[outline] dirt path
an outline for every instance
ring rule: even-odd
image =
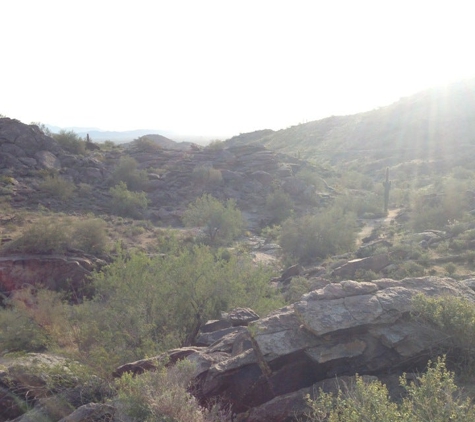
[[[371,235],[373,229],[383,226],[389,226],[391,222],[396,218],[401,210],[402,209],[393,209],[388,211],[388,215],[383,218],[362,220],[365,225],[358,234],[357,239],[357,247],[361,246],[363,239]]]

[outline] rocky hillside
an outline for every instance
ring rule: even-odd
[[[114,183],[114,171],[122,157],[129,156],[138,161],[138,169],[147,172],[148,180],[143,187],[149,202],[147,218],[168,225],[180,224],[180,217],[185,207],[203,193],[209,192],[219,199],[234,199],[241,210],[245,211],[252,228],[268,218],[264,209],[266,195],[280,185],[292,198],[298,207],[304,208],[307,202],[319,199],[310,185],[295,176],[300,170],[312,167],[305,161],[271,151],[260,145],[251,145],[217,148],[206,148],[190,145],[185,149],[159,147],[150,151],[131,146],[125,149],[119,147],[104,151],[95,149],[83,155],[70,153],[64,149],[53,139],[43,134],[38,127],[26,125],[13,119],[1,118],[0,123],[0,173],[3,177],[2,187],[4,194],[11,195],[12,206],[33,209],[40,205],[55,211],[107,213],[111,211],[108,206],[110,196],[108,190]],[[74,183],[78,193],[67,202],[42,193],[39,187],[44,175],[57,175]],[[213,168],[220,173],[219,180],[208,181],[197,175],[199,169]]]
[[[468,80],[444,87],[430,89],[402,99],[391,105],[367,112],[346,116],[335,116],[295,126],[275,132],[268,130],[239,135],[227,141],[229,145],[237,145],[254,144],[263,145],[270,149],[328,162],[342,164],[357,160],[363,164],[368,161],[380,161],[382,165],[392,165],[417,159],[432,160],[447,159],[462,160],[468,156],[473,158],[475,143],[475,80]]]
[[[263,130],[204,147],[191,144],[176,148],[145,138],[123,147],[47,136],[39,127],[6,118],[0,118],[0,214],[2,251],[0,255],[0,422],[62,421],[71,422],[166,420],[209,422],[288,422],[302,420],[309,409],[306,396],[318,399],[320,390],[335,393],[343,386],[354,386],[360,373],[364,382],[383,381],[396,403],[408,392],[399,386],[399,378],[414,381],[430,360],[445,352],[449,363],[458,369],[472,361],[475,313],[475,253],[475,189],[471,161],[472,99],[461,84],[447,92],[429,91],[376,111],[353,116],[335,117],[277,132]],[[205,194],[236,205],[246,220],[244,233],[226,248],[198,236],[203,227],[184,228],[183,216],[190,204]],[[125,190],[122,202],[135,193],[147,203],[131,215],[123,214],[113,199],[118,180]],[[415,298],[430,300],[457,299],[461,302],[436,302],[436,313],[413,312]],[[41,248],[18,242],[25,231]],[[325,165],[312,164],[302,158],[316,153]],[[53,234],[60,244],[43,242]],[[339,238],[341,247],[328,248]],[[194,418],[180,417],[187,410]],[[454,163],[466,165],[451,171]],[[443,325],[435,325],[441,314]]]

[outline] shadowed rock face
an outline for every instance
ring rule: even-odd
[[[234,411],[241,414],[241,421],[282,421],[291,420],[295,412],[303,413],[304,397],[312,388],[329,382],[336,377],[351,377],[356,374],[376,376],[380,374],[410,372],[425,365],[430,347],[441,341],[412,320],[410,316],[412,298],[419,293],[432,297],[447,295],[462,297],[475,302],[475,293],[464,283],[449,278],[423,277],[400,280],[383,279],[372,282],[357,282],[349,280],[331,284],[302,296],[301,300],[249,324],[248,331],[252,346],[238,355],[230,353],[232,347],[221,339],[216,344],[227,345],[217,349],[215,345],[198,348],[187,354],[187,359],[207,363],[200,366],[198,394],[204,402],[215,397],[221,397],[233,406]],[[239,340],[241,334],[223,338]]]
[[[76,293],[83,288],[88,283],[87,276],[90,275],[92,270],[98,266],[105,264],[103,261],[93,258],[46,255],[13,255],[0,257],[0,291],[7,293],[20,289],[26,286],[41,286],[53,290],[59,290],[68,289]]]

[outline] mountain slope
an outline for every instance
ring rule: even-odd
[[[293,154],[299,153],[302,157],[344,162],[353,160],[357,157],[364,157],[374,159],[382,158],[391,159],[392,164],[417,158],[437,158],[460,153],[466,148],[472,150],[475,143],[475,78],[443,87],[430,89],[402,99],[391,105],[363,113],[346,116],[335,116],[295,126],[275,132],[269,131],[261,131],[248,134],[242,134],[227,141],[231,145],[250,143],[260,143],[271,149]]]

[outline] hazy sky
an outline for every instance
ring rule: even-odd
[[[475,76],[473,5],[472,1],[336,0],[315,1],[243,0],[132,0],[0,0],[1,25],[0,113],[26,122],[37,121],[54,125],[98,127],[105,130],[154,129],[172,130],[184,134],[226,136],[265,128],[278,129],[332,115],[357,113],[385,105],[430,86]]]

